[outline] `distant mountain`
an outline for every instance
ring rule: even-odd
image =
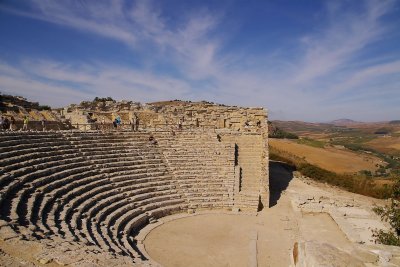
[[[296,134],[300,137],[323,134],[323,135],[330,134],[338,134],[351,131],[360,135],[365,134],[377,134],[400,133],[400,120],[396,120],[389,122],[358,122],[353,120],[347,119],[341,119],[326,123],[314,123],[298,121],[280,121],[278,120],[270,121],[269,126],[271,133],[277,128],[287,132]]]
[[[362,122],[355,121],[350,119],[347,119],[343,118],[345,119],[340,119],[329,122],[329,124],[332,124],[338,126],[345,126],[357,124],[362,124]]]

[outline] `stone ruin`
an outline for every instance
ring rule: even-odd
[[[180,100],[149,103],[143,105],[138,102],[126,101],[124,100],[119,102],[113,101],[83,101],[79,105],[73,104],[66,107],[60,111],[61,116],[69,120],[73,126],[80,127],[84,125],[91,129],[95,129],[96,124],[111,124],[114,119],[118,116],[122,119],[122,125],[129,125],[134,117],[138,118],[140,122],[140,127],[144,129],[172,129],[179,124],[184,128],[200,128],[221,129],[251,132],[260,132],[265,128],[266,118],[266,114],[264,108],[243,108],[235,106],[229,106],[211,103],[206,101],[198,102],[178,101]]]
[[[10,120],[12,116],[16,120],[15,129],[13,130],[18,130],[22,128],[23,124],[23,120],[26,116],[29,120],[29,128],[32,130],[42,130],[42,121],[44,120],[46,123],[46,129],[51,130],[63,130],[71,128],[68,121],[61,118],[60,114],[61,110],[52,109],[48,106],[42,106],[37,102],[29,102],[26,98],[19,96],[15,96],[3,94],[0,91],[0,115]]]
[[[144,105],[127,101],[111,102],[88,102],[70,106],[59,112],[78,129],[63,131],[0,132],[0,237],[5,242],[37,245],[43,249],[34,256],[40,263],[55,262],[62,265],[90,266],[94,263],[101,266],[152,265],[140,249],[135,238],[140,229],[162,217],[175,213],[195,213],[202,210],[218,210],[255,213],[263,207],[269,207],[268,148],[267,113],[263,108],[242,108],[202,102],[196,103],[178,101],[162,102]],[[115,116],[121,116],[123,125],[117,130],[100,129],[99,126],[111,123]],[[139,131],[133,133],[129,124],[135,114],[140,120]],[[79,130],[84,124],[86,131]]]

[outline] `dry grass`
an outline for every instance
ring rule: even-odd
[[[301,158],[305,158],[306,161],[327,170],[338,173],[354,173],[363,170],[369,170],[373,172],[377,169],[376,164],[384,164],[379,158],[369,155],[356,153],[348,150],[329,147],[327,148],[318,148],[300,144],[294,142],[289,140],[277,139],[270,139],[269,142],[271,146],[282,151],[286,151]]]
[[[387,185],[388,186],[392,186],[395,182],[396,181],[385,179],[374,179],[374,183],[378,186],[383,186]]]
[[[400,137],[379,137],[365,144],[368,146],[380,152],[385,153],[392,153],[396,152],[400,153]]]

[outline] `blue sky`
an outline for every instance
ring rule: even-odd
[[[57,107],[92,99],[96,96],[145,102],[174,99],[191,100],[206,100],[231,105],[267,107],[271,119],[318,121],[326,121],[341,118],[369,121],[400,119],[400,0],[356,1],[317,1],[313,0],[227,1],[162,0],[158,1],[106,1],[84,0],[71,1],[35,0],[2,0],[0,4],[0,92],[24,96],[31,100]]]

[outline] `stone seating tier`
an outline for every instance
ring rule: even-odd
[[[63,240],[79,245],[94,245],[100,250],[115,256],[122,255],[129,256],[135,262],[141,262],[145,259],[137,248],[133,235],[150,222],[155,222],[158,218],[177,212],[184,212],[188,209],[229,209],[233,207],[234,169],[234,147],[218,142],[215,134],[199,133],[166,134],[154,133],[158,144],[149,143],[150,133],[116,132],[107,133],[97,132],[9,132],[0,134],[0,219],[9,225],[18,234],[23,234],[27,240],[45,239],[48,243]]]
[[[229,193],[233,192],[234,178],[234,146],[219,142],[215,133],[195,133],[179,132],[174,134],[166,132],[155,133],[155,136],[166,160],[169,169],[173,174],[174,179],[179,186],[178,190],[187,197],[191,209],[232,207],[233,194]]]

